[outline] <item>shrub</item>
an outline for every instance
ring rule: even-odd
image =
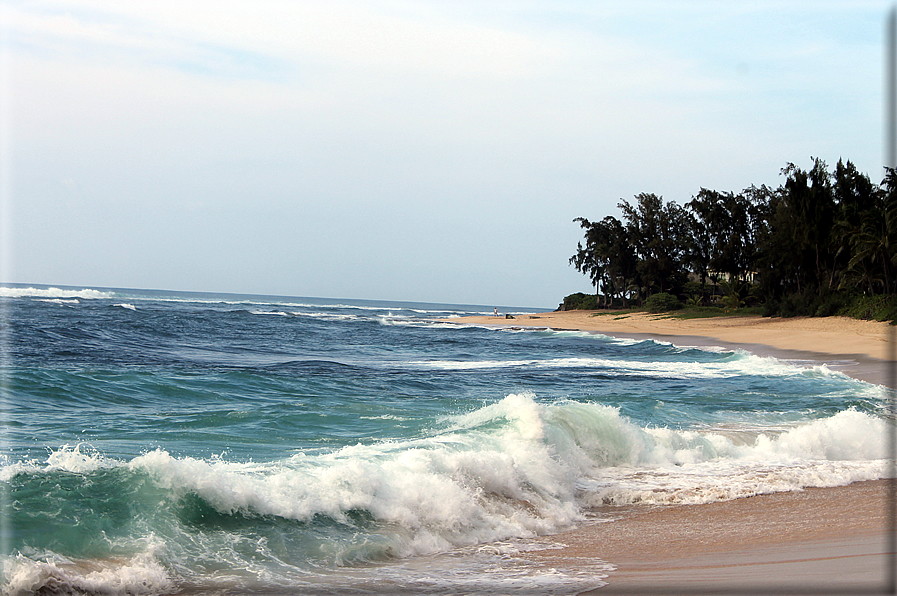
[[[794,293],[784,296],[779,304],[778,315],[784,318],[788,318],[800,316],[804,316],[809,314],[807,302],[801,294]]]
[[[860,319],[868,319],[882,321],[891,321],[892,325],[897,319],[897,296],[893,295],[889,296],[879,295],[870,296],[858,295],[853,297],[847,305],[838,311],[838,314]]]
[[[579,292],[567,296],[564,298],[563,305],[564,310],[597,310],[597,295],[589,295]]]
[[[770,300],[762,305],[762,316],[767,317],[771,317],[778,316],[780,311],[780,303],[774,300]]]
[[[820,317],[825,317],[835,315],[844,308],[848,301],[848,296],[842,292],[828,292],[817,297],[814,301],[811,307],[813,311],[813,316]]]
[[[665,312],[679,309],[683,306],[675,296],[667,293],[656,293],[648,297],[645,303],[645,305],[649,312],[654,313]]]
[[[704,286],[700,282],[696,281],[687,281],[683,286],[683,293],[689,296],[697,295],[701,295],[704,291]]]

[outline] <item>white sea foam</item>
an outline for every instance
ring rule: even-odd
[[[50,450],[45,461],[34,459],[10,462],[7,456],[2,456],[0,464],[0,481],[8,482],[18,474],[30,474],[59,471],[80,474],[87,474],[100,469],[113,468],[122,465],[121,461],[105,457],[87,444],[82,443],[73,446],[64,445],[55,450]]]
[[[0,287],[0,297],[17,298],[21,297],[56,298],[68,298],[97,299],[112,298],[114,294],[91,289],[82,289],[78,290],[62,289],[53,287],[44,289],[30,287],[26,288],[6,287]]]
[[[246,307],[254,307],[277,308],[289,314],[316,315],[347,314],[339,311],[358,311],[376,316],[382,313],[387,317],[398,311],[414,313],[424,317],[437,316],[467,316],[473,314],[488,314],[471,311],[464,311],[459,314],[453,310],[417,308],[400,304],[392,305],[369,305],[341,303],[326,303],[305,301],[268,299],[228,299],[227,295],[211,298],[187,295],[173,295],[141,294],[137,291],[126,291],[129,300],[192,304],[227,305]],[[80,298],[85,299],[107,299],[116,297],[117,293],[90,289],[75,289],[20,287],[0,287],[0,297],[32,297],[50,299]],[[352,318],[358,318],[362,315],[356,314],[347,315]],[[257,310],[254,314],[263,314]],[[306,309],[293,312],[298,309]]]
[[[421,321],[399,316],[390,313],[386,315],[380,315],[376,317],[378,323],[385,326],[421,326]]]
[[[3,561],[3,572],[5,583],[2,589],[4,596],[27,596],[35,594],[99,594],[116,596],[171,593],[175,586],[164,568],[155,558],[150,551],[128,558],[117,558],[86,560],[72,560],[56,555],[48,554],[36,560],[19,554],[13,557],[5,557]]]
[[[291,311],[289,314],[296,316],[320,319],[323,320],[346,321],[354,321],[360,319],[359,315],[351,314],[324,312],[313,312]]]
[[[135,306],[129,303],[118,303],[120,304],[115,304],[114,306],[123,308],[129,310],[136,311],[137,309]]]
[[[679,352],[696,351],[736,356],[721,362],[705,362],[697,360],[690,362],[673,362],[591,358],[568,358],[552,359],[456,361],[444,360],[418,361],[408,362],[408,365],[449,370],[472,370],[522,366],[544,368],[589,368],[618,370],[622,374],[678,379],[702,379],[729,378],[747,374],[776,376],[781,377],[804,375],[845,379],[852,378],[842,372],[833,370],[825,364],[817,364],[812,361],[780,359],[768,356],[758,356],[744,350],[727,348],[719,346],[681,346],[658,340],[619,338],[591,332],[533,327],[496,327],[480,325],[463,325],[510,333],[531,333],[548,332],[559,335],[593,338],[620,346],[631,346],[647,342],[669,347]],[[452,323],[444,323],[452,327],[463,327]]]
[[[244,511],[306,521],[319,514],[344,522],[349,511],[365,510],[380,522],[403,529],[392,537],[391,553],[402,556],[440,552],[463,544],[474,544],[512,536],[533,536],[551,532],[580,518],[572,494],[572,478],[564,478],[565,466],[553,460],[549,448],[525,427],[510,428],[497,435],[483,435],[473,439],[452,433],[410,442],[349,446],[330,454],[311,456],[299,454],[288,460],[265,464],[217,462],[175,457],[158,450],[133,459],[129,467],[148,472],[160,486],[178,493],[194,492],[222,513]]]
[[[882,478],[886,472],[886,422],[879,418],[851,409],[776,433],[731,433],[680,431],[665,429],[641,429],[629,433],[629,450],[620,450],[614,459],[616,463],[584,476],[578,483],[586,504],[679,503],[702,503],[767,493],[797,490],[806,487],[840,486],[856,481]]]
[[[522,366],[526,365],[531,366],[544,366],[543,361],[533,360],[488,360],[466,361],[432,360],[427,361],[408,361],[405,365],[412,367],[430,368],[446,370],[468,370],[500,368]]]
[[[303,452],[271,462],[228,461],[226,455],[204,459],[174,456],[159,448],[125,462],[102,456],[84,443],[52,450],[45,461],[4,467],[4,480],[14,473],[60,473],[85,474],[114,466],[145,477],[174,504],[193,494],[224,515],[242,513],[253,519],[263,516],[314,523],[321,516],[351,525],[354,513],[365,511],[377,524],[377,539],[328,547],[335,565],[366,561],[365,549],[378,549],[395,557],[424,556],[511,538],[528,539],[552,533],[584,519],[584,508],[595,505],[702,503],[814,486],[835,486],[885,475],[884,438],[888,424],[882,419],[855,409],[770,430],[739,427],[690,430],[638,426],[610,405],[568,401],[541,403],[531,394],[512,394],[497,402],[441,420],[428,436],[410,440],[351,445],[331,452]],[[152,556],[107,562],[95,567],[31,556],[7,559],[6,574],[9,594],[24,594],[46,585],[45,592],[62,585],[71,592],[124,594],[159,593],[170,588],[165,571]],[[196,545],[191,538],[181,546],[167,542],[166,561],[175,567],[197,554],[210,557],[232,573],[214,580],[238,582],[270,572],[222,542]],[[509,571],[495,580],[514,587],[517,580],[545,587],[570,584],[567,579],[531,570]],[[458,570],[447,569],[448,575],[407,574],[397,569],[396,581],[419,577],[437,584]],[[279,555],[261,543],[254,552],[275,561]]]
[[[561,544],[539,540],[522,541],[514,540],[456,549],[448,553],[409,559],[376,569],[345,570],[340,579],[342,583],[366,590],[371,594],[510,594],[523,596],[564,595],[578,594],[604,586],[608,573],[614,570],[614,566],[596,557],[579,560],[574,567],[561,570],[535,563],[528,558],[528,553],[535,551],[563,548]],[[330,594],[340,590],[320,590]]]
[[[676,347],[684,351],[693,350],[698,350],[711,353],[724,354],[732,353],[738,351],[738,352],[747,353],[742,350],[732,350],[734,349],[720,346],[708,345],[676,345]]]
[[[416,313],[422,315],[446,315],[451,311],[413,308],[400,305],[383,306],[367,305],[356,305],[341,303],[331,304],[308,302],[278,301],[238,300],[239,301],[190,299],[166,298],[171,301],[220,303],[234,305],[276,306],[288,309],[313,309],[318,312],[354,310],[361,311],[367,311],[371,313],[379,313],[384,312],[390,314],[396,311],[403,311]],[[462,316],[473,314],[465,311]]]
[[[222,513],[245,511],[306,521],[319,513],[343,521],[348,511],[367,510],[377,519],[413,530],[402,550],[406,554],[435,552],[453,546],[514,536],[530,536],[553,531],[578,519],[577,490],[584,501],[638,502],[653,499],[659,502],[698,502],[811,486],[829,486],[880,477],[885,473],[887,423],[881,418],[853,409],[797,424],[781,419],[768,429],[742,425],[692,430],[637,426],[612,406],[575,402],[539,403],[530,395],[519,393],[465,414],[445,418],[438,433],[414,440],[347,446],[329,454],[298,454],[275,462],[230,462],[223,458],[178,458],[159,448],[126,462],[108,458],[83,443],[51,450],[45,462],[19,462],[2,466],[1,479],[7,481],[15,474],[58,471],[80,474],[121,466],[148,473],[156,483],[176,496],[193,491]]]
[[[73,446],[65,445],[56,450],[51,450],[46,463],[46,471],[63,471],[82,474],[92,472],[99,469],[116,467],[121,464],[118,460],[107,458],[86,444],[81,443]]]
[[[385,420],[406,421],[413,420],[413,418],[393,415],[394,414],[382,414],[384,415],[372,416],[359,416],[359,419],[374,420]]]
[[[807,368],[772,358],[756,356],[740,351],[738,357],[716,362],[688,361],[670,362],[577,357],[545,359],[473,360],[429,360],[407,361],[406,366],[447,370],[467,370],[522,367],[545,369],[584,368],[613,371],[615,375],[633,375],[672,379],[708,379],[737,377],[747,374],[783,377],[807,374],[848,379],[847,375],[822,365]]]
[[[411,318],[398,316],[388,317],[381,316],[376,319],[382,326],[390,326],[431,329],[436,328],[450,328],[454,329],[473,328],[478,328],[481,326],[475,325],[463,325],[440,321],[417,318]]]
[[[853,482],[883,478],[884,462],[808,462],[804,464],[759,464],[735,463],[731,461],[690,465],[681,471],[661,467],[637,470],[621,468],[610,469],[599,478],[585,478],[580,481],[580,498],[583,504],[592,506],[646,504],[644,505],[697,504],[729,500],[762,494],[794,491],[809,487],[827,487],[847,485]]]
[[[580,506],[601,503],[696,503],[811,486],[831,486],[883,476],[885,421],[853,409],[774,433],[696,431],[638,427],[609,405],[568,402],[541,405],[530,395],[510,395],[499,402],[444,420],[445,428],[434,436],[410,441],[348,446],[332,453],[308,455],[301,452],[283,461],[261,463],[177,458],[160,449],[130,461],[128,467],[148,473],[159,486],[178,494],[195,493],[223,514],[244,511],[306,521],[320,514],[345,522],[349,511],[367,510],[377,521],[403,530],[392,537],[391,552],[400,556],[430,554],[462,545],[551,533],[580,519]],[[82,469],[102,462],[75,458],[77,454],[67,449],[65,469]]]

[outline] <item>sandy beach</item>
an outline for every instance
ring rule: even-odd
[[[541,562],[553,568],[576,568],[578,561],[594,557],[613,563],[617,569],[606,578],[607,585],[587,593],[596,596],[607,594],[893,594],[893,535],[885,531],[889,524],[889,489],[887,481],[870,481],[839,487],[758,496],[711,504],[660,508],[641,508],[602,512],[617,518],[611,522],[590,526],[555,537],[567,548],[538,552]]]
[[[758,496],[717,503],[659,508],[633,507],[598,512],[615,518],[612,522],[588,525],[555,538],[566,547],[537,554],[548,567],[575,568],[578,560],[599,558],[617,567],[606,579],[607,585],[588,593],[596,594],[894,594],[897,569],[894,480],[881,480],[834,487]],[[590,310],[516,315],[514,319],[490,317],[468,317],[450,320],[455,323],[538,327],[595,332],[617,337],[658,339],[680,345],[716,345],[784,359],[808,366],[821,364],[867,382],[894,386],[892,328],[888,324],[837,317],[783,319],[755,317],[726,317],[683,320],[641,313],[598,314]]]

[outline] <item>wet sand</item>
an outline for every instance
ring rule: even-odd
[[[813,488],[798,492],[773,494],[702,505],[686,505],[662,508],[637,508],[601,512],[615,520],[588,526],[554,537],[567,548],[537,552],[539,563],[556,568],[577,568],[584,560],[601,559],[617,567],[604,581],[608,585],[586,593],[591,595],[622,594],[893,594],[895,532],[888,532],[894,513],[889,481],[869,481],[836,488]]]

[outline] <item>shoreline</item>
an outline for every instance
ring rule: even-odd
[[[591,596],[618,594],[894,594],[897,571],[897,479],[884,479],[826,488],[809,488],[794,492],[767,494],[707,504],[652,507],[601,508],[598,513],[615,519],[582,526],[552,537],[564,547],[528,554],[547,568],[577,569],[587,560],[600,559],[616,567],[603,581],[607,585],[582,593]],[[779,319],[756,317],[722,317],[684,320],[643,313],[597,314],[593,311],[560,311],[517,315],[512,320],[487,316],[444,319],[450,323],[513,327],[528,327],[591,332],[620,338],[660,340],[682,346],[713,346],[742,350],[807,366],[821,365],[866,382],[895,388],[894,329],[887,324],[839,317]]]
[[[796,492],[767,494],[708,504],[645,508],[629,507],[622,510],[602,509],[600,513],[613,516],[613,521],[587,525],[552,537],[564,547],[527,554],[544,567],[576,569],[587,560],[600,559],[617,567],[604,578],[605,585],[580,594],[594,596],[617,594],[711,594],[730,593],[753,594],[893,594],[896,533],[888,531],[894,515],[889,480],[875,480],[828,488],[809,488]]]
[[[838,317],[763,318],[758,316],[675,319],[666,314],[624,313],[618,315],[604,311],[555,311],[542,313],[514,315],[514,320],[490,316],[476,316],[442,319],[447,323],[511,327],[529,327],[597,333],[619,338],[660,340],[680,346],[716,346],[734,350],[742,349],[759,356],[769,356],[807,366],[824,364],[829,368],[866,382],[897,388],[894,372],[890,364],[896,360],[891,339],[897,330],[887,323]]]

